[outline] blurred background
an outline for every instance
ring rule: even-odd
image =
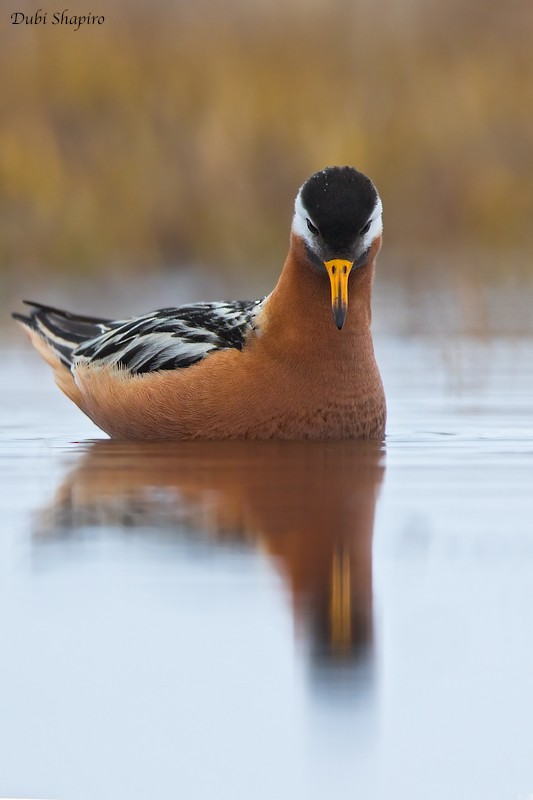
[[[493,1],[425,0],[226,0],[103,2],[97,7],[71,3],[69,14],[103,13],[106,23],[73,30],[61,25],[11,25],[5,11],[0,42],[0,68],[2,75],[0,146],[0,280],[4,304],[13,304],[22,292],[55,302],[74,290],[78,309],[112,314],[145,310],[149,301],[178,304],[186,300],[267,292],[273,285],[285,257],[294,196],[307,175],[329,164],[352,164],[372,177],[383,197],[386,240],[379,267],[378,322],[385,330],[431,329],[439,324],[434,302],[438,293],[444,326],[471,333],[528,331],[533,327],[527,298],[533,273],[533,114],[533,6],[526,0]],[[16,8],[34,14],[33,5],[21,1]]]
[[[533,388],[533,3],[528,0],[103,0],[69,2],[69,15],[105,14],[102,26],[51,26],[52,3],[46,25],[11,25],[9,13],[38,11],[28,0],[16,0],[0,14],[0,357],[4,377],[0,397],[0,796],[134,800],[156,797],[342,800],[494,800],[532,796],[533,642],[533,440],[531,419]],[[295,192],[311,173],[331,164],[352,164],[373,178],[383,198],[385,238],[377,269],[373,305],[374,343],[389,405],[385,443],[172,443],[167,447],[111,442],[54,387],[51,372],[9,317],[24,297],[95,315],[117,317],[196,300],[259,297],[272,289],[286,256]]]

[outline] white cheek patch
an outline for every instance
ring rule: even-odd
[[[378,195],[375,207],[372,214],[370,227],[366,234],[364,234],[362,241],[362,251],[365,252],[371,245],[376,238],[381,234],[383,229],[382,218],[382,202]]]
[[[301,238],[313,250],[315,250],[316,244],[313,234],[308,230],[307,223],[308,215],[304,208],[301,199],[301,190],[297,196],[295,202],[295,211],[292,224],[292,231]]]

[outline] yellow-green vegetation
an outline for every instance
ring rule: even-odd
[[[440,248],[471,246],[502,254],[501,264],[508,265],[510,252],[532,252],[533,104],[532,14],[530,3],[398,1],[238,3],[192,0],[189,4],[108,4],[104,25],[72,31],[62,26],[6,25],[0,52],[2,78],[0,144],[0,262],[4,271],[41,268],[86,272],[113,267],[136,270],[188,262],[259,267],[277,257],[285,245],[294,193],[308,174],[328,164],[352,164],[370,174],[385,200],[387,240],[398,247]]]

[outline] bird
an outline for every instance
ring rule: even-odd
[[[371,292],[376,259],[382,244],[382,201],[371,179],[354,168],[333,166],[311,175],[300,188],[295,199],[288,254],[275,289],[264,298],[250,301],[206,302],[161,309],[141,316],[116,320],[85,316],[26,300],[30,314],[13,313],[40,354],[51,367],[58,387],[103,431],[114,439],[130,440],[251,439],[332,440],[384,437],[386,419],[385,393],[375,357],[371,332]]]

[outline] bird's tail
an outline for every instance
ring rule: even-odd
[[[14,312],[11,316],[25,328],[33,343],[42,355],[50,362],[42,348],[38,344],[39,340],[64,366],[70,369],[74,350],[82,343],[100,335],[108,329],[108,320],[75,314],[31,301],[23,301],[32,308],[28,316]]]
[[[82,397],[71,370],[74,352],[80,344],[93,338],[108,330],[108,320],[77,315],[37,303],[25,301],[32,308],[28,315],[13,313],[13,317],[25,330],[35,348],[47,363],[52,367],[56,383],[67,396],[84,411],[84,407]]]

